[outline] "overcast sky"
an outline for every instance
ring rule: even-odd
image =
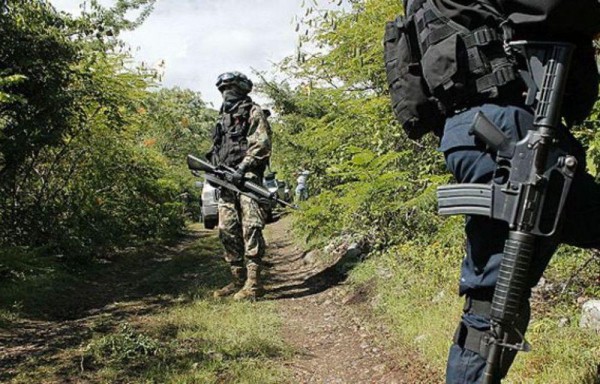
[[[218,75],[227,71],[238,70],[256,80],[251,69],[270,70],[275,63],[294,53],[298,37],[292,20],[295,15],[302,13],[301,0],[157,0],[154,11],[142,26],[134,31],[123,34],[121,37],[134,48],[138,48],[135,54],[136,61],[143,61],[152,66],[164,59],[166,64],[163,82],[164,86],[178,86],[201,92],[204,100],[212,103],[217,108],[220,104],[220,95],[214,85]],[[50,0],[57,9],[78,14],[80,0]],[[331,0],[320,0],[319,4],[327,7]],[[103,0],[102,4],[112,4],[114,0]]]

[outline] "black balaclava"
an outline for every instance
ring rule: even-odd
[[[241,101],[251,100],[247,93],[242,91],[236,87],[231,87],[222,91],[222,95],[223,99],[223,103],[221,109],[222,112],[230,113]]]

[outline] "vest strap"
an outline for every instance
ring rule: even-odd
[[[494,87],[500,87],[516,79],[517,75],[513,67],[507,62],[507,65],[498,68],[489,74],[476,79],[476,87],[478,92],[482,93],[491,89]]]

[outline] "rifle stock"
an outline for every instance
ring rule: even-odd
[[[188,167],[190,170],[197,171],[202,171],[206,172],[213,173],[216,171],[216,167],[209,163],[192,155],[188,155],[187,157],[187,161]]]

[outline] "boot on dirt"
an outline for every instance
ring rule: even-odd
[[[224,287],[213,292],[213,298],[220,298],[232,295],[237,292],[243,287],[246,280],[246,268],[243,266],[231,265],[231,272],[233,276],[233,281],[229,284]]]
[[[233,296],[233,299],[237,301],[248,300],[253,301],[263,296],[265,292],[262,283],[260,276],[261,269],[259,264],[254,261],[249,260],[246,267],[247,273],[247,279],[242,289]]]

